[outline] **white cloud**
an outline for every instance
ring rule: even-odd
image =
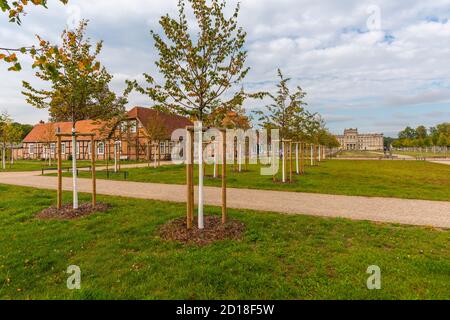
[[[328,115],[330,126],[337,131],[353,120],[353,126],[366,126],[371,129],[387,130],[392,128],[381,125],[383,119],[393,117],[392,105],[405,108],[420,103],[436,114],[442,114],[450,89],[450,21],[450,0],[437,0],[426,2],[417,0],[396,2],[384,0],[370,1],[345,0],[341,1],[327,0],[322,1],[294,0],[243,0],[240,23],[248,33],[248,65],[252,68],[244,85],[254,91],[259,89],[268,90],[274,87],[278,66],[293,79],[292,84],[302,86],[308,93],[307,101],[313,110]],[[165,13],[176,15],[176,0],[131,0],[127,1],[101,0],[91,1],[71,0],[71,5],[79,6],[82,16],[91,20],[89,33],[94,40],[104,39],[106,44],[101,58],[115,77],[112,88],[122,91],[125,78],[137,78],[143,72],[156,73],[154,62],[157,57],[149,32],[150,28],[159,31],[158,18]],[[68,11],[57,0],[49,2],[49,10],[35,9],[24,19],[24,24],[21,28],[0,20],[0,45],[22,46],[34,40],[33,34],[38,33],[55,42],[68,19]],[[22,121],[35,122],[43,118],[41,114],[25,104],[20,92],[20,79],[32,79],[32,72],[27,68],[19,75],[11,75],[0,64],[0,81],[5,82],[0,88],[0,109],[7,108]],[[381,30],[368,32],[367,27],[368,13],[366,8],[375,3],[380,7]],[[133,95],[129,104],[147,103],[147,98]],[[251,102],[247,107],[256,108],[262,106],[263,102]],[[227,8],[230,13],[237,1],[232,0]],[[356,113],[349,116],[351,109]]]

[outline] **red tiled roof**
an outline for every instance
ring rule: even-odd
[[[193,125],[191,121],[184,117],[176,115],[164,113],[153,109],[140,107],[135,107],[127,113],[128,119],[138,119],[144,127],[148,126],[152,118],[157,117],[163,122],[167,132],[167,138],[170,139],[172,132],[178,129]],[[72,129],[72,122],[58,122],[56,123],[37,124],[22,142],[27,143],[31,143],[48,142],[48,137],[49,135],[54,137],[53,141],[56,141],[55,133],[59,127],[61,133],[71,133]],[[100,140],[108,136],[110,132],[106,130],[106,122],[86,120],[76,122],[76,131],[80,133],[96,133],[95,139]],[[91,137],[78,137],[77,140],[89,140]],[[69,141],[72,137],[63,137],[62,141]]]
[[[188,126],[192,126],[194,124],[187,118],[182,116],[164,113],[150,108],[135,107],[127,113],[130,119],[137,119],[141,122],[144,127],[148,127],[149,124],[152,118],[159,117],[164,124],[167,134],[167,138],[170,139],[171,135],[176,129],[185,128]]]
[[[55,135],[58,127],[61,133],[68,134],[72,132],[72,122],[57,122],[53,123],[39,124],[34,127],[31,132],[27,135],[23,141],[25,143],[33,143],[46,142],[50,141],[49,136],[53,136],[52,140],[56,142],[56,137]],[[96,133],[95,139],[99,140],[106,135],[102,131],[102,129],[105,125],[105,122],[101,122],[89,120],[85,120],[76,122],[76,131],[79,133]],[[90,137],[78,137],[77,140],[90,140]],[[62,141],[69,141],[72,137],[62,137]]]

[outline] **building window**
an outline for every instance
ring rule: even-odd
[[[91,153],[92,149],[92,143],[90,142],[88,142],[88,154],[91,155],[92,151]]]
[[[103,142],[99,142],[98,144],[97,151],[99,155],[104,155],[105,151],[105,146]]]
[[[137,131],[137,126],[136,122],[132,122],[130,126],[130,129],[131,133],[136,133]]]
[[[114,149],[115,153],[117,153],[121,154],[122,152],[122,142],[120,141],[116,141],[114,145]]]
[[[50,152],[53,156],[56,152],[56,145],[55,143],[51,143],[50,146]]]
[[[125,133],[127,130],[127,124],[123,122],[122,122],[119,127],[120,127],[120,131],[123,133]]]
[[[35,152],[35,145],[33,144],[29,144],[29,154],[33,155]]]
[[[160,145],[160,152],[161,154],[165,154],[165,148],[166,144],[165,142],[161,142]]]
[[[66,144],[65,143],[61,143],[61,154],[66,154]]]

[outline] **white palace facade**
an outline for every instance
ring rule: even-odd
[[[358,129],[347,129],[344,131],[344,135],[337,135],[336,137],[340,143],[340,147],[342,150],[375,151],[384,149],[384,134],[359,134]]]

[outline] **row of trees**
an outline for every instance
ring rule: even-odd
[[[114,119],[118,121],[124,116],[128,93],[135,90],[149,97],[155,104],[155,108],[161,111],[187,116],[194,120],[201,121],[208,125],[212,125],[245,129],[251,126],[251,118],[246,115],[243,107],[245,100],[269,97],[274,103],[257,113],[261,127],[280,129],[283,138],[302,140],[333,146],[338,143],[325,128],[324,121],[316,114],[308,113],[304,99],[306,93],[299,87],[292,94],[288,86],[290,79],[284,77],[279,70],[280,83],[276,94],[262,92],[248,93],[241,84],[250,70],[246,65],[247,53],[244,48],[247,33],[238,26],[239,4],[230,18],[224,16],[226,1],[216,0],[178,0],[178,17],[163,16],[160,21],[164,36],[152,31],[152,36],[160,59],[155,63],[164,82],[159,84],[151,74],[144,74],[147,83],[143,85],[135,81],[127,81],[128,87],[120,97],[109,88],[112,77],[98,59],[102,49],[102,41],[92,45],[85,35],[88,22],[83,20],[76,31],[66,30],[62,33],[62,45],[57,45],[37,36],[38,44],[29,50],[20,50],[32,57],[36,77],[45,85],[45,89],[39,89],[24,81],[24,94],[28,103],[40,109],[48,109],[53,121],[71,121],[74,133],[76,123],[81,120],[89,119],[108,120]],[[190,4],[197,22],[197,28],[189,25],[185,5]],[[77,203],[76,168],[76,156],[73,154],[74,209]],[[46,4],[42,0],[36,4]],[[160,127],[153,130],[160,131]]]
[[[26,8],[30,6],[41,6],[46,8],[47,4],[47,0],[0,0],[0,9],[3,13],[7,15],[9,22],[14,23],[21,25],[21,20],[22,16],[26,15]],[[6,63],[10,66],[8,71],[21,71],[22,67],[17,54],[25,54],[32,53],[36,51],[36,46],[26,46],[18,48],[5,47],[0,44],[0,62]],[[69,0],[59,0],[62,4],[67,4]]]
[[[273,129],[275,128],[280,130],[280,139],[300,141],[323,145],[332,148],[339,147],[339,143],[335,136],[326,129],[325,122],[317,113],[313,114],[306,109],[307,105],[304,100],[306,94],[299,85],[293,94],[288,85],[290,78],[285,78],[280,69],[278,69],[278,76],[280,80],[277,86],[277,94],[266,93],[265,95],[269,96],[273,103],[265,106],[264,110],[260,110],[253,113],[258,117],[260,126],[267,129]]]
[[[277,95],[263,92],[248,93],[242,88],[236,92],[230,94],[231,89],[242,82],[250,69],[244,65],[248,54],[244,49],[246,34],[237,24],[239,5],[235,8],[234,14],[230,18],[226,18],[223,13],[226,5],[224,1],[214,0],[208,6],[206,1],[188,0],[179,2],[179,16],[173,19],[167,15],[161,18],[160,23],[164,33],[164,38],[152,30],[152,35],[160,57],[156,64],[165,80],[164,84],[158,84],[150,74],[144,74],[147,84],[143,87],[135,81],[128,81],[129,87],[121,98],[108,88],[112,77],[100,63],[97,58],[102,48],[102,42],[97,43],[94,49],[85,36],[87,21],[82,21],[79,28],[74,32],[66,30],[62,35],[62,47],[52,44],[38,36],[39,45],[33,47],[30,54],[34,61],[33,68],[38,69],[35,76],[51,85],[52,89],[38,90],[25,81],[23,94],[27,97],[27,102],[36,107],[49,109],[51,118],[55,121],[72,121],[74,125],[77,121],[87,119],[110,119],[124,114],[127,94],[135,89],[151,98],[156,104],[156,109],[188,116],[194,120],[202,121],[208,125],[245,128],[251,127],[251,117],[246,116],[242,105],[247,99],[269,97],[274,103],[266,106],[264,111],[256,112],[261,127],[280,129],[282,138],[306,141],[334,146],[338,143],[326,129],[323,121],[319,115],[308,113],[304,99],[306,94],[299,86],[294,93],[290,92],[288,85],[290,79],[283,76],[282,71],[278,70],[279,82]],[[8,11],[12,22],[20,22],[20,16],[24,6],[29,3],[18,4],[3,1],[1,7],[3,11]],[[190,3],[200,29],[196,37],[189,32],[190,27],[185,12],[185,3]],[[33,1],[34,5],[46,5],[46,1]],[[225,95],[232,98],[223,99]]]
[[[428,129],[424,126],[420,126],[415,129],[410,127],[408,127],[401,131],[398,136],[398,139],[392,143],[393,147],[399,148],[406,147],[450,147],[450,123],[446,122],[430,128]]]

